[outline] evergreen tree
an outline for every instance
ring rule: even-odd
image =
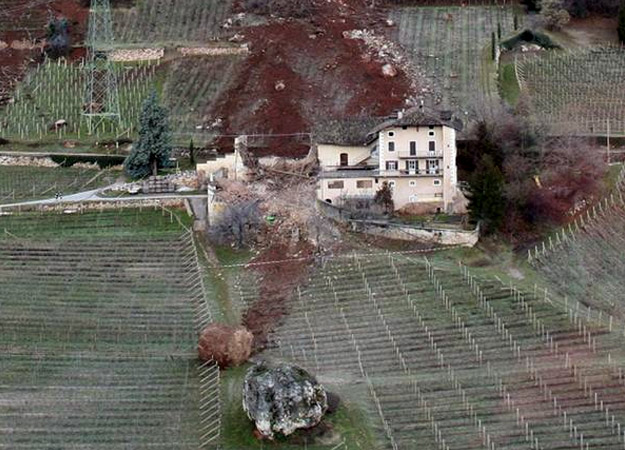
[[[618,35],[620,40],[624,45],[625,43],[625,0],[622,0],[621,3],[619,14],[618,27]]]
[[[139,139],[134,144],[132,152],[126,159],[124,164],[126,172],[131,176],[135,178],[145,177],[150,174],[157,175],[158,169],[169,166],[169,160],[171,152],[171,134],[169,129],[167,112],[165,108],[160,105],[156,92],[154,90],[144,102],[140,118],[140,124]]]
[[[484,155],[475,171],[472,175],[469,181],[469,191],[467,196],[469,201],[468,209],[470,219],[474,222],[481,222],[482,230],[487,234],[498,230],[502,225],[505,213],[505,209],[506,203],[504,195],[504,176],[489,155]]]
[[[189,149],[189,154],[190,164],[194,166],[195,164],[195,149],[193,141],[193,139],[190,140]]]
[[[497,60],[496,59],[496,41],[495,32],[492,32],[491,35],[491,50],[492,54],[491,56],[493,61]]]

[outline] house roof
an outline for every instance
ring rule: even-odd
[[[387,120],[374,128],[370,133],[377,133],[387,128],[405,126],[445,126],[456,129],[459,132],[462,128],[462,122],[454,118],[452,112],[448,111],[436,111],[421,107],[414,107],[398,114],[398,117]]]
[[[321,122],[315,127],[314,138],[318,144],[329,144],[343,146],[366,146],[375,140],[379,132],[387,128],[405,126],[446,126],[462,131],[462,122],[455,118],[451,111],[436,111],[420,107],[414,107],[400,113],[396,117],[384,119],[369,117],[345,119],[328,119]]]
[[[376,118],[372,117],[359,117],[361,118],[339,119],[327,119],[322,121],[315,127],[314,134],[315,141],[319,144],[330,144],[344,146],[365,146],[372,142],[374,138],[370,133],[371,129],[380,121]]]

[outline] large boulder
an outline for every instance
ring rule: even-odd
[[[251,354],[252,348],[253,335],[244,327],[240,326],[234,327],[218,323],[211,323],[204,328],[201,333],[199,338],[198,347],[199,356],[201,360],[206,361],[213,360],[222,368],[239,365],[247,361]]]
[[[275,431],[285,435],[289,435],[298,429],[313,427],[319,423],[327,409],[327,399],[325,390],[314,377],[303,369],[294,365],[282,364],[275,367],[271,367],[265,363],[260,363],[249,369],[245,378],[243,394],[243,407],[249,418],[255,422],[257,430],[263,437],[273,439]]]

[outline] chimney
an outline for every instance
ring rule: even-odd
[[[399,111],[398,111],[397,115],[398,119],[402,119],[404,114],[404,110],[403,109]]]

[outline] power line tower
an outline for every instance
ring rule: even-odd
[[[120,113],[117,83],[115,72],[109,59],[109,54],[113,46],[113,36],[111,10],[109,0],[91,0],[86,44],[88,53],[85,71],[86,83],[85,103],[83,107],[83,116],[86,118],[90,135],[98,132],[100,127],[107,123],[111,123],[111,128],[115,125],[119,125],[121,119]]]

